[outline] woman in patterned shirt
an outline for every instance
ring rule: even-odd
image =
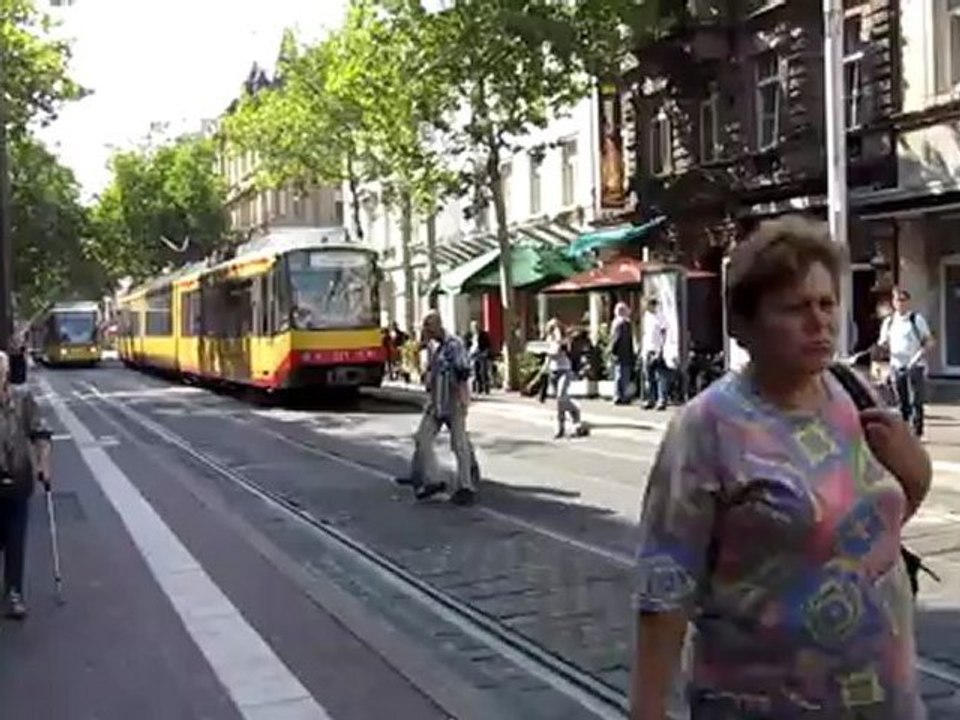
[[[914,514],[928,491],[932,467],[925,451],[901,419],[880,408],[861,412],[827,369],[834,358],[840,276],[848,270],[822,225],[795,216],[767,222],[732,253],[727,290],[732,333],[752,359],[741,372],[728,374],[688,404],[670,424],[649,477],[642,512],[635,599],[638,621],[631,699],[631,720],[665,720],[667,701],[689,620],[695,629],[688,699],[693,720],[920,720],[926,716],[918,692],[911,592],[899,552],[902,525]]]

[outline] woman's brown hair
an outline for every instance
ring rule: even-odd
[[[839,292],[840,277],[846,266],[845,254],[837,244],[831,241],[826,223],[797,215],[789,215],[762,222],[754,232],[732,252],[727,275],[727,301],[729,314],[748,320],[752,319],[765,295],[801,281],[811,266],[818,263],[823,265],[833,278],[835,286]]]

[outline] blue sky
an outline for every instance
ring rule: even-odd
[[[66,108],[53,126],[43,132],[43,137],[76,173],[87,197],[101,190],[110,178],[105,166],[112,148],[133,146],[147,135],[152,122],[169,123],[174,130],[198,130],[202,119],[217,117],[236,94],[253,61],[273,65],[284,28],[294,26],[302,37],[317,37],[341,22],[346,0],[99,0],[75,0],[75,6],[62,11],[63,23],[59,32],[74,40],[74,77],[95,92],[91,97]]]

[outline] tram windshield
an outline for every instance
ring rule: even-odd
[[[376,326],[379,318],[377,303],[377,276],[374,258],[368,253],[345,251],[296,251],[288,256],[287,263],[292,294],[292,321],[296,329],[348,328]]]
[[[93,344],[96,340],[96,317],[95,313],[77,312],[67,312],[55,314],[55,322],[56,342],[64,344]]]

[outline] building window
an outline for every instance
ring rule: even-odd
[[[758,56],[756,62],[756,113],[758,149],[763,150],[774,146],[779,142],[781,105],[784,93],[784,85],[782,64],[779,55],[772,50]]]
[[[845,124],[848,130],[860,127],[863,123],[864,105],[864,87],[862,71],[865,44],[864,35],[863,15],[859,13],[852,13],[845,16],[843,31],[843,48]]]
[[[542,176],[543,156],[538,152],[534,152],[529,154],[530,178],[530,185],[529,189],[530,197],[530,213],[532,217],[540,214],[542,209]]]
[[[653,175],[662,175],[670,171],[672,156],[672,137],[670,120],[665,110],[661,110],[651,121],[650,128],[650,170]]]
[[[719,158],[720,152],[719,139],[718,96],[714,91],[709,98],[701,103],[700,110],[700,158],[702,163],[707,163],[715,161]]]
[[[562,207],[569,208],[576,204],[576,185],[577,177],[578,145],[576,139],[563,141],[561,148],[562,178]]]
[[[935,0],[938,6],[936,16],[935,28],[939,35],[939,48],[935,45],[937,52],[937,92],[952,92],[960,86],[960,0]]]

